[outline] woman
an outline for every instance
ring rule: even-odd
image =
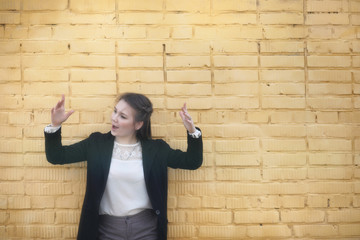
[[[87,161],[87,178],[86,191],[81,214],[77,239],[86,240],[96,239],[163,240],[167,239],[167,190],[168,186],[167,167],[197,170],[201,166],[203,158],[203,150],[201,132],[195,126],[188,112],[185,103],[180,112],[180,116],[187,131],[188,148],[186,152],[171,149],[167,143],[162,140],[152,140],[151,135],[151,127],[150,118],[153,111],[152,104],[146,96],[134,93],[127,93],[122,95],[117,99],[111,119],[112,125],[111,131],[105,134],[97,132],[92,134],[86,139],[68,146],[62,146],[61,139],[61,125],[74,111],[65,112],[64,104],[65,100],[64,96],[51,111],[51,124],[45,128],[45,147],[47,160],[53,164],[63,164]]]

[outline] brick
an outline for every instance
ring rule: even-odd
[[[25,10],[32,10],[30,11],[37,10],[64,10],[66,9],[68,5],[68,1],[66,0],[56,0],[49,2],[49,1],[33,0],[28,0],[24,2],[23,3],[22,9]]]
[[[352,107],[352,103],[350,98],[336,98],[326,97],[318,98],[312,97],[307,99],[308,105],[309,105],[311,109],[326,109],[330,110],[337,109],[349,109]]]
[[[290,109],[300,109],[305,108],[305,99],[302,97],[290,97],[286,96],[276,97],[272,97],[268,96],[270,97],[263,97],[262,100],[262,107],[265,108],[285,109],[287,108]]]
[[[5,197],[1,197],[0,200],[0,209],[7,209],[7,198]]]
[[[201,199],[197,197],[191,197],[179,196],[178,199],[178,207],[181,208],[197,208],[197,209],[201,207]]]
[[[55,219],[56,224],[76,224],[79,222],[80,216],[80,212],[78,211],[57,211],[56,214],[56,221]]]
[[[309,53],[349,53],[350,51],[350,43],[347,41],[311,41],[307,42],[307,49]]]
[[[308,56],[307,59],[308,62],[308,66],[315,67],[347,67],[351,66],[351,58],[348,56]]]
[[[42,69],[28,68],[24,70],[24,79],[25,81],[36,82],[42,82],[46,81],[57,82],[63,82],[68,81],[69,77],[69,75],[68,70],[64,69],[60,70],[61,69],[51,69],[53,70]]]
[[[72,83],[71,86],[72,93],[75,94],[83,95],[92,94],[113,95],[116,94],[116,85],[113,83]]]
[[[18,153],[22,152],[23,148],[22,145],[22,141],[20,140],[16,140],[10,139],[12,140],[0,140],[1,145],[0,146],[0,152],[5,153]]]
[[[325,82],[323,81],[330,82],[351,82],[351,72],[350,72],[347,70],[309,70],[309,81],[314,82]]]
[[[330,223],[333,222],[344,222],[342,223],[349,222],[358,222],[358,221],[360,215],[360,211],[357,209],[346,209],[344,210],[330,211],[326,212],[328,213],[328,220]]]
[[[327,195],[309,195],[307,198],[307,206],[314,208],[324,207],[328,207],[329,205],[329,199]]]
[[[31,199],[31,208],[34,209],[43,209],[47,208],[52,209],[55,207],[55,201],[53,196],[32,196]]]
[[[277,0],[273,1],[269,0],[261,0],[259,3],[259,9],[262,11],[302,11],[303,9],[303,5],[302,1],[294,1],[288,0],[282,1],[284,0]]]
[[[182,96],[191,95],[189,96],[198,95],[211,95],[211,85],[209,84],[167,84],[166,87],[167,91],[166,91],[168,95],[173,96]]]
[[[0,15],[0,24],[20,24],[20,13],[14,12],[1,12]]]
[[[339,208],[346,208],[350,207],[353,199],[351,196],[335,195],[330,197],[330,207]]]
[[[312,1],[307,1],[306,6],[308,12],[348,12],[349,3],[348,3],[344,1],[338,1],[328,0],[324,1],[320,0],[310,0]]]
[[[305,20],[305,24],[308,25],[329,25],[327,24],[336,25],[349,24],[349,17],[348,13],[318,13],[316,14],[307,14]]]
[[[148,27],[147,30],[147,38],[154,39],[166,39],[170,38],[170,27]]]
[[[314,165],[351,165],[352,163],[352,156],[351,154],[343,153],[333,154],[335,153],[329,154],[331,153],[313,153],[309,155],[309,164]]]
[[[160,25],[163,21],[163,14],[160,12],[135,12],[129,13],[125,12],[120,14],[119,15],[119,20],[122,24],[133,25],[140,25],[144,23],[145,21],[147,24]]]
[[[18,181],[23,179],[24,172],[23,169],[6,168],[2,168],[1,170],[0,168],[0,179],[3,180],[10,180],[8,181],[14,180],[14,181],[18,180]]]
[[[303,67],[304,65],[304,57],[300,56],[261,56],[260,58],[261,66],[264,67]]]
[[[291,235],[291,230],[288,226],[274,225],[266,225],[264,226],[248,226],[247,229],[247,235],[252,238],[269,237],[290,237]]]
[[[275,223],[279,222],[279,213],[280,212],[272,210],[274,211],[260,211],[262,212],[256,211],[235,211],[234,216],[234,222],[237,224],[256,223]]]
[[[106,53],[110,54],[115,52],[115,42],[111,41],[101,40],[91,41],[87,41],[81,40],[83,41],[71,41],[69,44],[71,51],[71,52],[80,53]]]
[[[252,97],[226,97],[228,98],[222,97],[217,97],[219,98],[214,98],[214,107],[218,109],[242,109],[246,108],[247,109],[251,109],[258,108],[259,106],[259,102],[258,98]]]
[[[169,11],[179,11],[184,12],[182,11],[193,12],[209,12],[210,10],[210,1],[208,0],[200,0],[195,5],[192,1],[188,0],[183,1],[180,5],[176,0],[166,0],[166,10]]]
[[[215,136],[224,138],[227,137],[258,137],[262,134],[259,127],[255,125],[240,125],[242,126],[231,124],[226,125],[228,126],[223,126],[215,127]]]
[[[122,68],[135,67],[146,67],[150,68],[151,67],[156,68],[161,68],[163,65],[163,58],[159,56],[118,56],[117,60],[118,62],[118,66]]]
[[[285,222],[289,222],[302,223],[300,222],[310,223],[323,222],[325,218],[325,213],[324,211],[314,210],[294,210],[290,211],[284,210],[286,211],[281,211],[281,220]]]
[[[0,51],[2,54],[5,53],[15,53],[20,52],[20,43],[15,41],[0,41]]]
[[[269,121],[269,113],[265,112],[248,112],[247,115],[247,121],[250,123],[268,123]]]
[[[217,152],[244,152],[242,151],[248,152],[257,151],[259,148],[259,142],[256,138],[255,140],[244,140],[232,141],[220,140],[215,142],[215,148]]]
[[[125,39],[142,39],[146,38],[146,33],[147,35],[146,29],[147,28],[143,27],[127,26],[129,27],[124,27],[122,35]]]
[[[20,67],[20,57],[15,55],[10,55],[6,56],[0,56],[0,67],[3,68],[16,68]]]
[[[260,42],[260,52],[267,53],[272,53],[287,52],[300,53],[304,52],[304,44],[303,42],[293,41],[262,41],[264,42]]]
[[[55,206],[56,208],[65,209],[77,209],[79,206],[79,198],[74,196],[60,196],[62,197],[57,197],[55,201]]]
[[[216,174],[217,180],[222,181],[231,180],[236,181],[259,180],[261,179],[261,175],[259,170],[257,169],[230,169],[220,168],[216,170]]]
[[[256,83],[231,83],[229,84],[215,84],[214,89],[214,94],[219,95],[230,95],[234,96],[238,95],[245,96],[254,96],[258,95],[259,90],[258,89],[258,84]]]
[[[59,94],[63,94],[68,95],[69,93],[69,88],[68,83],[28,83],[23,85],[23,92],[28,95],[38,95],[39,93],[44,94],[54,95]]]
[[[354,185],[344,182],[312,182],[314,183],[310,183],[308,187],[308,192],[312,194],[336,194],[349,193],[353,192],[352,187]]]
[[[70,75],[70,79],[73,81],[79,81],[83,82],[94,81],[112,81],[116,80],[116,73],[114,70],[106,69],[71,69]],[[62,75],[67,77],[68,74],[64,72]]]
[[[64,55],[38,55],[36,56],[23,56],[22,59],[23,67],[36,67],[41,66],[46,68],[47,67],[65,67],[69,66],[69,60],[68,56]]]
[[[182,53],[193,54],[197,53],[198,54],[209,54],[210,52],[210,46],[207,44],[205,44],[201,41],[174,41],[166,44],[166,53],[176,54],[177,53],[181,54]]]
[[[115,67],[115,58],[114,56],[110,56],[90,55],[71,55],[69,58],[69,65],[73,66],[74,67]]]
[[[297,26],[291,27],[285,26],[281,27],[275,26],[265,26],[263,29],[265,39],[297,39],[306,37],[306,31],[304,27],[302,26]]]
[[[183,26],[185,27],[174,27],[172,28],[171,37],[175,39],[190,39],[193,35],[193,27],[189,26],[187,27]],[[199,37],[204,36],[204,35],[209,36],[209,34],[205,32],[207,28],[205,28],[205,29],[201,27],[202,28],[196,28],[195,35],[195,36]],[[214,28],[210,28],[211,30]]]
[[[214,73],[214,81],[217,83],[221,83],[240,82],[245,81],[249,82],[257,81],[258,79],[258,75],[257,71],[251,70],[215,70]]]
[[[201,200],[201,207],[204,208],[212,208],[221,209],[225,208],[226,204],[226,199],[223,197],[215,197],[203,196]]]
[[[258,66],[258,60],[257,56],[214,56],[214,63],[215,67],[254,67]]]
[[[197,223],[224,224],[230,224],[232,221],[232,213],[230,212],[216,211],[205,211],[207,212],[191,211],[193,212],[188,212],[188,222],[193,223]]]
[[[309,179],[351,179],[353,174],[353,173],[352,169],[340,168],[341,169],[333,168],[310,168],[309,167],[308,172]]]
[[[321,237],[332,237],[337,235],[338,234],[338,230],[337,226],[329,225],[320,225],[316,224],[318,225],[296,225],[293,227],[295,236],[300,237],[309,237],[307,236],[316,237],[314,236]]]
[[[234,239],[240,237],[245,237],[246,235],[246,227],[237,225],[238,226],[200,226],[199,229],[199,237],[210,238],[221,238],[226,237],[224,238]]]
[[[260,73],[260,79],[264,81],[279,82],[304,82],[305,80],[305,75],[304,71],[300,70],[261,70]]]
[[[79,39],[100,39],[104,37],[104,31],[107,29],[102,29],[102,28],[96,25],[73,25],[69,26],[65,25],[58,25],[53,30],[53,38],[58,40]],[[111,35],[111,32],[107,33]]]
[[[320,112],[316,113],[316,118],[318,123],[338,123],[339,119],[339,115],[338,112]]]
[[[30,237],[35,238],[48,238],[53,239],[60,238],[62,233],[62,228],[55,226],[40,225],[24,226],[19,225],[15,226],[14,225],[10,225],[8,226],[7,227],[7,231],[8,235],[17,237],[26,238]]]
[[[23,158],[22,154],[3,153],[0,153],[0,166],[3,167],[22,167],[23,165]]]
[[[264,84],[261,84],[262,93],[265,95],[288,95],[292,94],[297,95],[304,95],[305,93],[305,88],[304,84],[300,83],[268,83]]]
[[[321,125],[320,124],[316,125],[308,126],[307,131],[308,136],[315,137],[322,137],[326,136],[327,137],[345,137],[350,136],[353,129],[347,126],[341,126],[329,124],[330,125]]]
[[[210,71],[202,70],[177,70],[167,71],[167,78],[168,82],[210,82],[211,80],[211,73]]]
[[[342,224],[340,225],[339,226],[339,234],[342,236],[359,236],[360,234],[360,228],[359,224],[345,224],[347,225]]]
[[[308,139],[309,143],[309,149],[312,150],[325,151],[329,150],[336,151],[342,151],[351,150],[351,140],[333,139],[327,139],[325,142],[324,139]]]
[[[24,195],[25,193],[24,184],[21,182],[11,182],[13,183],[7,182],[1,182],[0,185],[0,194],[5,195]]]
[[[189,225],[170,225],[169,228],[168,232],[169,236],[173,236],[177,238],[182,238],[186,237],[188,238],[195,235],[195,230],[196,232],[195,226]]]
[[[210,67],[210,58],[206,56],[171,56],[166,58],[166,65],[168,68],[185,67]]]
[[[171,25],[181,25],[185,23],[186,23],[187,26],[189,24],[194,25],[203,25],[207,24],[211,21],[211,17],[208,13],[200,12],[199,13],[195,12],[180,12],[178,13],[174,11],[175,12],[169,12],[163,17],[165,18],[161,20],[164,22]],[[161,15],[163,14],[159,14],[159,19]]]
[[[258,156],[254,154],[245,155],[243,154],[236,154],[233,153],[229,154],[216,154],[216,158],[215,162],[216,166],[233,166],[231,167],[240,166],[258,166],[260,165],[260,161]]]
[[[20,69],[14,69],[7,68],[3,69],[0,69],[0,81],[17,81],[21,79],[21,73]]]
[[[3,27],[4,33],[5,40],[6,39],[26,39],[28,36],[28,27],[24,27],[17,25],[5,25],[4,29]]]
[[[275,25],[282,24],[286,25],[287,24],[303,24],[304,21],[302,13],[295,13],[286,12],[282,13],[260,13],[260,23],[264,25],[270,24],[269,25],[273,24]]]
[[[246,25],[251,24],[256,24],[257,22],[257,15],[254,13],[245,13],[239,14],[229,13],[225,13],[223,14],[218,14],[214,16],[212,16],[212,21],[216,23],[217,24],[242,24]]]
[[[21,84],[19,83],[17,84],[0,84],[0,94],[3,95],[20,95],[21,93]]]
[[[263,149],[266,151],[302,151],[306,150],[306,143],[304,139],[289,139],[285,140],[281,139],[263,139],[261,140],[263,147]]]
[[[74,0],[70,1],[69,9],[73,11],[80,12],[87,12],[85,13],[92,12],[114,12],[115,10],[115,0],[105,0],[100,2],[92,0]]]
[[[15,0],[11,1],[5,0],[1,0],[0,3],[0,10],[20,10],[20,0]]]
[[[29,209],[31,208],[30,199],[31,201],[30,197],[26,196],[16,196],[14,197],[9,197],[7,201],[8,203],[8,209]]]
[[[226,26],[225,27],[218,29],[218,35],[221,36],[226,39],[261,39],[263,35],[262,32],[262,28],[261,28],[257,26],[246,26],[239,28],[240,27]]]
[[[161,0],[156,0],[151,2],[144,0],[134,0],[136,1],[130,0],[116,0],[118,8],[118,10],[125,11],[135,10],[138,11],[161,11],[163,8],[163,1]]]
[[[214,0],[213,3],[213,9],[219,11],[255,11],[257,8],[257,4],[255,0],[247,0],[240,2],[239,2],[235,0]]]
[[[303,168],[298,168],[290,169],[286,168],[278,169],[271,168],[273,169],[264,169],[263,172],[263,179],[268,180],[302,180],[307,178],[307,170]]]
[[[307,161],[306,158],[306,154],[298,153],[294,154],[278,153],[276,154],[266,154],[262,156],[264,166],[279,166],[277,167],[284,166],[282,167],[291,166],[301,166],[305,165]]]

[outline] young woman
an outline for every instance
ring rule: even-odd
[[[187,141],[188,147],[186,152],[172,149],[165,141],[152,139],[150,118],[153,111],[152,104],[146,96],[134,93],[126,93],[118,97],[111,118],[112,126],[110,131],[105,134],[97,132],[92,134],[87,138],[77,143],[64,147],[61,142],[61,124],[66,121],[73,111],[66,112],[64,107],[65,97],[61,99],[51,111],[51,124],[45,128],[45,147],[47,160],[53,164],[63,164],[87,161],[87,178],[86,191],[81,214],[77,239],[82,240],[124,239],[133,240],[167,240],[167,198],[168,184],[167,167],[197,170],[201,166],[203,159],[203,149],[200,129],[195,127],[191,117],[187,111],[186,104],[181,108],[180,115],[188,134]]]

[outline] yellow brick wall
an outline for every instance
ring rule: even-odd
[[[50,110],[63,92],[67,97],[67,107],[77,111],[63,127],[64,144],[69,144],[84,138],[94,131],[109,131],[109,118],[116,94],[129,90],[147,94],[154,103],[153,130],[155,137],[164,138],[175,148],[186,148],[185,134],[177,111],[185,100],[198,126],[202,128],[204,137],[204,166],[197,171],[169,170],[169,239],[360,239],[360,1],[356,0],[0,0],[0,239],[75,239],[86,175],[84,164],[54,166],[47,163],[44,153],[43,127],[50,122]]]

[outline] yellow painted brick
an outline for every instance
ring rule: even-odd
[[[119,15],[119,20],[122,24],[133,25],[139,25],[144,24],[144,22],[147,24],[157,25],[161,25],[163,22],[164,15],[160,12],[129,12],[125,12]]]
[[[305,80],[305,75],[304,71],[300,70],[261,70],[260,72],[260,76],[261,80],[265,81],[278,82],[304,82]]]
[[[356,111],[354,112],[339,112],[339,122],[344,123],[355,123],[360,121],[359,115],[360,117],[360,112]]]
[[[55,203],[54,198],[53,196],[31,196],[31,208],[34,209],[42,209],[47,208],[52,209],[55,207]]]
[[[309,163],[312,165],[351,165],[353,160],[352,159],[352,155],[348,153],[313,153],[309,155]]]
[[[10,139],[12,140],[0,140],[1,145],[0,146],[0,152],[5,153],[18,153],[22,152],[23,147],[22,145],[22,141],[20,140],[16,140]]]
[[[51,27],[37,26],[31,26],[30,28],[29,26],[28,37],[29,39],[34,40],[46,40],[51,39],[52,33],[52,29]]]
[[[305,108],[305,99],[302,97],[294,97],[283,96],[279,97],[263,97],[262,100],[262,107],[265,108],[272,108],[281,109],[285,108],[292,109],[298,109]]]
[[[260,23],[264,25],[270,24],[268,25],[274,24],[276,25],[281,24],[285,24],[283,25],[290,24],[303,24],[303,14],[301,13],[295,13],[286,12],[282,13],[260,13]]]
[[[211,95],[211,85],[209,84],[167,84],[166,87],[166,93],[171,96],[182,96],[191,95],[189,96],[197,95],[201,96],[202,95]]]
[[[221,208],[221,209],[225,208],[226,203],[226,199],[223,197],[215,197],[203,196],[201,200],[201,207],[204,208]]]
[[[16,81],[21,79],[21,73],[20,69],[4,68],[6,69],[0,69],[0,81]]]
[[[265,197],[262,197],[261,200],[261,207],[265,208],[269,208],[273,209],[274,207],[279,208],[283,207],[284,208],[303,208],[305,204],[305,197],[299,196],[281,196],[283,197],[275,196],[269,196]]]
[[[352,107],[352,103],[350,98],[334,98],[328,97],[318,98],[312,97],[307,99],[308,105],[313,109],[330,109],[328,110],[337,109],[349,109]]]
[[[59,25],[53,28],[53,38],[58,40],[69,39],[99,39],[103,38],[105,29],[103,29],[99,26],[95,25],[88,24],[90,25]]]
[[[260,111],[262,112],[248,112],[247,115],[247,121],[250,123],[267,123],[269,120],[269,113],[264,111]]]
[[[261,39],[263,34],[262,33],[262,28],[261,28],[257,26],[244,26],[240,28],[238,27],[229,26],[225,26],[225,27],[218,29],[218,36],[221,38],[226,40],[231,39]]]
[[[307,127],[307,135],[311,137],[341,137],[346,138],[347,136],[351,136],[351,132],[353,131],[353,128],[349,126],[340,125],[331,125],[333,124],[325,125],[321,125],[317,124],[319,125],[312,125]]]
[[[339,119],[339,115],[338,112],[317,112],[316,114],[316,118],[318,123],[338,123]]]
[[[290,169],[286,168],[272,168],[270,169],[263,169],[263,179],[268,180],[303,180],[307,178],[307,170],[304,168],[294,168]]]
[[[330,207],[339,208],[346,208],[350,207],[353,199],[351,196],[338,195],[334,195],[330,197]]]
[[[178,207],[181,208],[197,208],[197,209],[201,207],[201,199],[199,197],[195,197],[179,196],[178,199]]]
[[[171,41],[173,42],[168,42],[166,45],[166,53],[176,54],[179,53],[196,54],[194,53],[201,54],[209,54],[210,52],[210,46],[202,41]]]
[[[8,209],[30,209],[31,207],[31,201],[30,197],[26,196],[12,196],[14,197],[9,197],[7,201],[8,203]]]
[[[224,138],[227,137],[258,137],[261,135],[261,131],[259,127],[255,125],[246,124],[238,125],[232,124],[228,124],[225,126],[218,126],[214,127],[215,129],[215,136]]]
[[[128,84],[124,83],[120,83],[118,86],[120,92],[136,92],[144,94],[164,94],[165,90],[165,86],[164,84],[146,83],[132,83]]]
[[[303,42],[293,41],[262,41],[260,44],[260,51],[266,53],[286,52],[292,52],[297,53],[304,52],[304,44]]]
[[[192,212],[188,212],[188,216],[187,221],[191,223],[195,223],[220,224],[230,224],[232,221],[232,214],[231,212],[219,211],[207,211],[203,212],[197,211],[190,211]]]
[[[73,11],[84,12],[88,13],[89,12],[114,12],[115,10],[115,0],[106,0],[99,2],[100,1],[90,0],[74,0],[70,1],[69,9]]]
[[[73,66],[74,67],[114,67],[115,65],[115,57],[113,56],[92,55],[71,55],[69,58],[69,65]]]
[[[323,140],[325,139],[309,139],[309,149],[311,150],[326,151],[330,150],[335,151],[342,151],[351,150],[351,140],[333,139],[326,139],[326,141]]]
[[[151,2],[144,0],[115,0],[117,1],[118,9],[123,11],[127,11],[131,10],[140,11],[140,10],[145,11],[161,11],[163,8],[163,1],[161,0],[155,0]]]
[[[258,75],[257,71],[253,70],[215,70],[214,73],[214,81],[217,83],[228,83],[233,82],[248,81],[246,82],[253,81],[257,81],[258,79]]]
[[[234,169],[218,168],[216,171],[216,176],[217,180],[222,181],[232,180],[233,181],[254,181],[259,180],[261,179],[261,175],[259,169]]]
[[[255,11],[257,8],[257,4],[256,0],[247,0],[239,2],[235,0],[214,0],[212,4],[214,5],[212,6],[214,10],[223,11]]]
[[[130,41],[132,42],[126,41],[118,41],[117,44],[117,51],[120,53],[127,53],[131,54],[135,53],[148,54],[162,54],[163,50],[163,45],[159,42],[154,42],[134,41]]]
[[[4,32],[4,35],[5,39],[26,39],[28,36],[28,27],[21,26],[17,25],[7,25],[3,28]]]
[[[58,224],[76,224],[79,222],[80,216],[80,211],[72,211],[66,210],[68,211],[58,211],[56,212],[56,216],[55,223]]]
[[[290,210],[284,210],[286,211],[281,211],[281,220],[285,222],[290,222],[303,223],[301,222],[310,223],[323,222],[325,218],[325,213],[324,211],[316,210],[294,210],[288,211]]]
[[[0,94],[3,95],[21,95],[22,89],[20,88],[22,88],[20,83],[15,83],[9,84],[11,83],[3,84],[0,83]]]
[[[57,0],[49,2],[48,1],[34,0],[28,0],[23,3],[23,10],[64,10],[67,8],[68,2],[67,0]]]
[[[304,57],[300,56],[261,56],[260,59],[262,68],[263,67],[303,67],[304,65]]]
[[[159,56],[118,56],[118,66],[122,68],[135,67],[146,67],[151,68],[149,67],[157,68],[155,67],[159,68],[163,66],[163,58]]]
[[[167,78],[168,82],[210,82],[211,80],[211,73],[210,71],[202,70],[183,70],[179,71],[173,70],[167,72]]]
[[[20,24],[20,13],[16,12],[4,12],[0,13],[0,24]]]
[[[358,196],[354,196],[353,199],[353,206],[356,207],[360,207],[360,196],[356,195]]]
[[[307,14],[305,20],[305,24],[310,25],[326,25],[330,24],[334,25],[349,24],[349,14],[347,13],[334,13],[336,14],[330,13],[319,13],[315,14]]]
[[[64,69],[60,70],[61,69],[51,69],[53,70],[44,69],[28,68],[24,70],[24,80],[32,82],[41,81],[41,82],[46,81],[56,82],[63,81],[68,81],[69,77],[69,75],[68,70]]]
[[[64,41],[26,41],[22,43],[22,51],[26,52],[27,53],[66,53],[68,50],[68,43]]]
[[[267,151],[302,151],[306,150],[306,143],[304,139],[263,139],[261,140],[263,147],[263,149]]]
[[[271,237],[290,237],[291,235],[291,230],[288,226],[284,225],[266,225],[264,226],[251,226],[247,227],[247,235],[252,238]]]
[[[28,237],[35,238],[48,238],[52,239],[61,238],[62,231],[62,227],[53,226],[39,225],[26,226],[22,225],[15,226],[10,224],[7,228],[7,232],[10,236],[14,236],[19,238],[30,238]]]
[[[79,198],[75,196],[60,196],[62,197],[57,197],[55,201],[55,206],[56,208],[65,209],[75,209],[79,207]]]
[[[116,80],[116,72],[115,70],[107,69],[71,69],[70,75],[70,79],[73,81],[80,81],[82,82],[87,81],[85,82],[92,81],[112,81]],[[65,76],[65,73],[62,74]]]
[[[257,67],[258,65],[258,60],[257,56],[214,56],[214,65],[217,67]]]
[[[308,192],[312,194],[324,194],[322,193],[329,194],[333,194],[352,193],[353,191],[353,184],[345,182],[333,182],[327,181],[321,182],[317,181],[319,182],[312,182],[308,184]]]
[[[351,15],[351,20],[350,20],[353,26],[354,25],[360,25],[360,14],[355,14],[357,15],[352,14],[354,15]]]
[[[328,205],[329,200],[328,195],[322,195],[319,194],[315,195],[309,195],[307,198],[307,204],[308,206],[313,208],[328,207],[329,203]]]
[[[219,153],[220,154],[216,154],[215,162],[216,166],[229,166],[233,167],[238,166],[259,166],[260,162],[259,157],[255,154],[239,154],[233,153],[229,154]]]
[[[285,153],[281,153],[271,154],[268,153],[262,156],[264,166],[281,166],[285,167],[292,166],[302,166],[306,164],[307,160],[306,154],[304,153],[289,154]]]
[[[262,0],[260,1],[259,2],[259,9],[262,11],[302,11],[303,9],[303,5],[302,1],[280,0]]]
[[[71,87],[72,94],[77,94],[81,95],[92,94],[113,95],[116,94],[116,87],[115,83],[73,83],[72,82]]]
[[[343,168],[345,167],[337,168],[325,168],[321,167],[323,168],[309,168],[308,171],[308,175],[309,179],[351,179],[353,175],[353,170],[349,168]]]
[[[267,83],[261,85],[262,93],[265,95],[288,95],[292,94],[297,95],[304,95],[305,93],[305,88],[304,84],[300,83]]]
[[[232,226],[200,226],[199,229],[199,237],[206,238],[206,239],[215,238],[220,238],[235,239],[241,237],[245,237],[246,235],[246,227],[237,225],[236,226],[230,225]]]
[[[312,225],[296,225],[293,227],[295,236],[300,237],[310,237],[308,236],[317,237],[329,237],[336,236],[338,233],[337,226],[331,225],[321,225],[316,224]]]
[[[0,197],[0,209],[7,209],[7,205],[8,201],[6,197]]]
[[[130,26],[124,27],[123,33],[123,37],[127,39],[142,39],[146,38],[146,28],[144,27],[139,27],[128,25]],[[140,17],[141,19],[141,16],[137,16]]]
[[[265,38],[268,39],[295,39],[304,38],[306,35],[306,29],[302,26],[296,26],[292,27],[286,26],[281,27],[275,26],[265,26],[263,29]]]
[[[307,48],[308,52],[313,53],[349,53],[350,51],[350,43],[347,41],[309,41],[307,44]]]
[[[327,211],[328,217],[328,222],[332,223],[337,222],[344,222],[342,223],[349,222],[358,222],[358,220],[360,216],[360,210],[358,209],[344,209],[346,210]]]
[[[0,10],[20,10],[20,0],[15,0],[11,1],[5,0],[1,0],[0,3]]]
[[[166,39],[170,37],[170,27],[164,27],[160,26],[162,27],[148,27],[147,30],[147,38],[154,39]]]
[[[23,158],[22,154],[3,153],[0,153],[0,166],[3,167],[21,167],[24,165]]]
[[[4,56],[0,56],[0,67],[3,68],[16,68],[20,67],[20,57],[15,55],[2,55]]]
[[[310,0],[306,2],[306,7],[308,12],[348,12],[349,8],[349,4],[347,1],[343,1],[323,0]]]
[[[213,99],[214,105],[215,108],[220,109],[242,109],[247,108],[245,109],[258,108],[259,106],[259,102],[258,98],[252,97],[217,97]]]
[[[342,236],[359,236],[360,234],[360,224],[345,224],[347,225],[342,224],[340,225],[339,226],[339,234]]]
[[[237,224],[258,223],[275,223],[279,222],[279,212],[274,210],[272,211],[235,211],[234,216],[234,222]]]
[[[40,95],[38,94],[45,95],[50,95],[63,94],[68,95],[69,90],[68,83],[26,83],[28,84],[24,84],[23,90],[24,94],[31,95]]]
[[[69,45],[69,47],[71,50],[71,52],[80,53],[114,53],[115,51],[115,42],[113,41],[108,41],[104,40],[98,41],[100,40],[92,41],[83,41],[85,40],[80,41],[76,40],[78,41],[71,41]]]
[[[347,56],[308,56],[307,59],[308,62],[308,66],[315,67],[347,67],[351,66],[351,57]]]
[[[20,43],[16,41],[0,41],[0,51],[2,54],[5,53],[16,53],[20,52]]]
[[[191,225],[169,225],[168,234],[170,239],[171,237],[178,238],[188,238],[194,236],[196,231],[195,226]]]
[[[210,57],[204,56],[170,56],[166,58],[166,65],[168,68],[185,67],[210,67]]]
[[[351,82],[351,72],[350,72],[347,70],[309,70],[309,81],[314,82]]]
[[[69,64],[69,60],[68,56],[64,55],[37,55],[35,56],[23,56],[22,59],[22,63],[24,67],[36,67],[40,66],[45,67],[67,67]]]
[[[71,183],[26,183],[25,186],[25,190],[26,194],[34,196],[44,196],[59,195],[72,194]]]
[[[179,11],[198,12],[210,12],[210,0],[198,0],[195,5],[194,2],[190,0],[185,0],[180,3],[182,4],[179,4],[179,2],[175,0],[166,0],[165,2],[166,6],[166,10],[171,11]]]
[[[244,41],[238,40],[240,41],[215,41],[213,44],[213,49],[215,53],[257,53],[258,51],[258,47],[256,42]]]
[[[217,24],[245,24],[243,25],[256,24],[257,22],[257,15],[254,13],[244,13],[240,14],[236,13],[225,13],[221,14],[218,14],[214,16],[212,16],[211,21]]]
[[[223,95],[242,96],[254,96],[258,95],[259,90],[258,88],[258,84],[256,83],[230,83],[228,84],[215,84],[214,89],[214,93],[217,95]]]
[[[0,170],[0,179],[4,181],[5,180],[10,180],[8,181],[14,180],[14,181],[18,180],[22,180],[23,179],[24,173],[23,169],[7,168],[3,168],[1,169]]]
[[[189,39],[192,37],[193,33],[193,27],[189,26],[186,26],[182,27],[174,27],[172,28],[171,37],[175,39]],[[195,34],[196,36],[200,35],[201,36],[199,37],[204,36],[204,30],[206,33],[206,30],[204,28],[200,27],[201,28],[196,28]],[[212,30],[215,28],[209,28]]]
[[[259,141],[256,139],[252,140],[239,140],[235,141],[225,140],[219,140],[215,142],[215,150],[218,152],[250,152],[257,151],[259,148]]]

